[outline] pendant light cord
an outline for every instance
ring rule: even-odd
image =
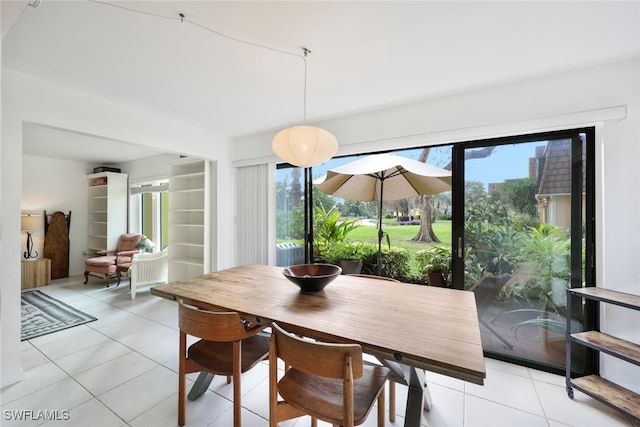
[[[189,24],[219,36],[235,42],[268,50],[274,52],[285,55],[293,56],[302,59],[304,64],[304,83],[303,106],[303,124],[307,125],[307,112],[306,108],[307,100],[307,66],[306,57],[311,51],[305,47],[301,47],[303,54],[293,53],[283,50],[262,44],[245,40],[225,34],[205,25],[189,19],[183,13],[179,13],[178,16],[169,16],[137,9],[119,4],[115,4],[100,0],[88,0],[89,2],[109,6],[127,11],[157,18],[171,20],[176,20],[180,22]],[[36,0],[38,4],[40,0]]]
[[[304,85],[303,106],[304,104],[303,111],[304,112],[303,119],[304,117],[303,124],[307,126],[307,108],[306,110],[307,102],[307,64],[306,59],[307,55],[312,52],[307,48],[305,47],[300,48],[303,50],[303,54],[302,58],[304,63]]]

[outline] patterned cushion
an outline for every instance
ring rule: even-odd
[[[122,235],[121,235],[119,239],[117,248],[117,252],[136,250],[135,246],[139,243],[142,237],[142,234],[136,233],[127,233]]]

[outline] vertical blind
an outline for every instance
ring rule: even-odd
[[[237,234],[236,249],[236,261],[238,265],[249,264],[268,264],[270,239],[269,232],[269,219],[271,215],[270,198],[271,179],[269,175],[269,164],[236,168],[236,182],[237,186],[236,205]]]

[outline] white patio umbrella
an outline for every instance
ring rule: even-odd
[[[362,158],[328,171],[326,175],[314,181],[313,185],[324,193],[347,199],[361,201],[379,201],[378,248],[378,273],[380,268],[381,244],[384,233],[382,231],[382,217],[383,201],[403,199],[419,195],[437,194],[451,189],[451,172],[447,170],[433,166],[408,158],[391,154],[377,154]]]

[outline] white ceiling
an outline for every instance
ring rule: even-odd
[[[313,51],[308,57],[307,115],[310,122],[511,81],[638,56],[640,52],[640,2],[537,1],[531,2],[339,1],[108,1],[116,7],[97,1],[41,1],[37,7],[26,7],[2,42],[3,66],[231,137],[272,130],[303,122],[304,64],[299,47],[304,46]],[[48,128],[25,132],[24,150],[60,158],[62,150],[75,157],[89,146],[104,163],[110,160],[107,153],[96,152],[112,143],[84,139],[64,150],[60,145],[66,136],[59,130]],[[180,21],[178,14],[209,29]],[[3,12],[9,2],[2,0]]]

